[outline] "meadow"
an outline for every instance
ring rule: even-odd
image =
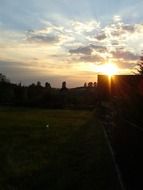
[[[93,112],[87,111],[61,110],[32,109],[21,108],[0,108],[0,190],[17,190],[46,189],[50,190],[61,189],[98,189],[103,190],[105,189],[116,190],[120,189],[118,181],[111,157],[102,128],[98,122],[94,120]]]

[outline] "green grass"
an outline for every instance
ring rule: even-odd
[[[1,108],[0,111],[0,190],[19,190],[46,189],[50,190],[61,189],[71,189],[75,188],[77,189],[116,190],[120,189],[116,176],[110,153],[100,124],[91,119],[93,116],[91,112],[85,111],[55,110],[8,108]],[[49,128],[45,128],[48,123]]]

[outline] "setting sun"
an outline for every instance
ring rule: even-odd
[[[117,65],[116,65],[112,63],[106,63],[100,67],[100,72],[107,75],[111,76],[117,74],[119,69],[118,69]]]

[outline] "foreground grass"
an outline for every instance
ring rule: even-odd
[[[120,189],[119,186],[114,169],[111,156],[106,143],[103,132],[100,126],[97,122],[91,120],[92,113],[85,111],[42,110],[30,109],[14,109],[0,109],[0,189],[5,190],[17,190],[46,189],[50,190],[61,189],[71,189],[75,188],[81,189],[112,190],[116,190]],[[47,123],[50,127],[46,127]]]

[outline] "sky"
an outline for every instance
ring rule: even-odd
[[[118,74],[131,74],[135,71],[139,57],[143,49],[143,13],[142,9],[143,5],[143,0],[78,0],[0,0],[0,73],[4,74],[13,82],[17,83],[21,82],[24,86],[38,81],[45,82],[50,82],[53,87],[60,87],[62,81],[67,81],[67,85],[70,87],[80,86],[85,83],[83,82],[96,81],[96,76],[101,72],[100,67],[108,62],[112,62],[118,66]]]

